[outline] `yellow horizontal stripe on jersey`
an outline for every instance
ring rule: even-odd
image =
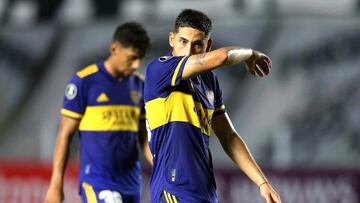
[[[96,193],[95,192],[92,186],[85,182],[82,183],[83,190],[84,188],[86,198],[88,203],[97,203]]]
[[[126,105],[109,105],[105,106],[90,106],[86,107],[85,113],[81,121],[79,126],[79,130],[86,131],[130,131],[137,132],[139,128],[139,120],[141,111],[139,107],[132,106]]]
[[[78,119],[82,118],[83,115],[69,110],[62,108],[61,110],[61,114],[65,116],[67,116],[73,118]]]
[[[180,68],[185,58],[186,57],[183,57],[178,64],[174,72],[174,74],[172,78],[171,85],[171,86],[175,86],[176,82],[176,79]]]
[[[159,98],[146,102],[146,117],[149,123],[150,129],[152,130],[171,122],[187,122],[196,127],[200,128],[203,133],[210,136],[211,130],[211,121],[212,115],[214,111],[213,109],[203,109],[200,103],[196,103],[196,109],[195,107],[195,103],[191,94],[187,94],[178,91],[174,91],[166,98]]]
[[[92,64],[94,65],[90,65],[83,69],[77,72],[76,75],[81,78],[83,78],[87,76],[97,72],[99,70],[96,64]]]

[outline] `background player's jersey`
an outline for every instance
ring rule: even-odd
[[[69,83],[66,88],[62,111],[62,115],[78,119],[80,119],[79,131],[80,139],[80,170],[79,185],[85,182],[99,189],[110,189],[119,191],[124,194],[140,194],[140,185],[141,181],[140,166],[138,158],[137,143],[140,117],[144,117],[143,88],[143,82],[139,77],[134,75],[117,80],[108,73],[104,67],[103,62],[97,64],[91,65],[76,73]]]
[[[199,75],[189,80],[181,80],[183,69],[188,57],[164,56],[154,61],[148,65],[145,82],[144,95],[147,121],[151,131],[150,147],[154,158],[154,163],[151,181],[151,198],[152,202],[158,202],[159,198],[164,195],[168,198],[179,199],[183,202],[217,202],[216,193],[216,186],[213,171],[211,156],[209,148],[209,138],[211,131],[211,123],[212,117],[216,114],[220,114],[225,111],[222,100],[221,91],[216,76],[210,71]]]

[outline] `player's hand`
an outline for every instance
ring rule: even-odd
[[[64,199],[64,195],[63,190],[60,188],[51,187],[51,185],[47,192],[46,196],[45,203],[62,203]]]
[[[257,75],[261,77],[262,77],[269,74],[271,69],[272,65],[270,58],[264,54],[258,51],[253,50],[253,54],[250,58],[245,61],[245,67],[248,72],[255,76]]]
[[[267,183],[260,186],[260,192],[262,196],[263,196],[266,201],[266,203],[281,203],[281,201],[280,197],[277,193],[272,187],[269,183]]]

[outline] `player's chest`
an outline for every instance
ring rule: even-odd
[[[125,105],[140,106],[142,97],[142,89],[134,85],[125,82],[123,83],[101,83],[92,85],[88,89],[87,100],[87,104],[91,106],[106,105]]]
[[[189,80],[189,88],[195,102],[199,102],[202,106],[203,108],[208,109],[214,109],[215,107],[215,95],[214,93],[215,91],[211,85],[206,81],[200,79],[197,79],[193,80]]]

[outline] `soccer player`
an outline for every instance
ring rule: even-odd
[[[120,25],[115,31],[113,41],[110,47],[110,56],[105,60],[88,66],[75,74],[66,87],[63,105],[61,112],[61,119],[54,152],[52,177],[45,201],[51,203],[63,202],[63,191],[64,173],[66,166],[70,140],[75,130],[79,129],[80,151],[80,161],[79,192],[84,203],[108,202],[115,203],[140,203],[140,196],[141,178],[137,147],[139,143],[147,159],[151,164],[152,159],[147,140],[143,96],[143,79],[136,73],[149,47],[150,41],[146,31],[140,24],[132,22]]]
[[[234,128],[230,119],[226,112],[222,99],[222,95],[217,78],[211,70],[227,65],[244,62],[248,72],[254,75],[264,76],[268,74],[271,67],[271,61],[266,55],[252,49],[233,46],[210,51],[212,41],[210,37],[212,24],[208,16],[202,12],[190,9],[185,9],[177,17],[174,31],[169,33],[169,43],[172,48],[172,52],[153,61],[148,65],[146,75],[144,93],[147,122],[151,132],[150,137],[150,147],[153,157],[153,169],[150,182],[151,190],[151,202],[156,203],[162,202],[171,203],[194,203],[217,202],[216,188],[211,155],[209,148],[209,137],[212,129],[220,141],[224,150],[229,156],[257,186],[267,203],[275,202],[280,203],[280,198],[252,157],[246,145]]]

